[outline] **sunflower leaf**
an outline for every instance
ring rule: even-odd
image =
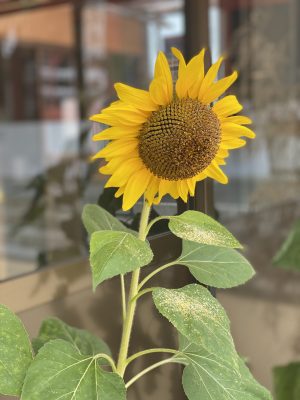
[[[271,400],[271,397],[267,390],[256,382],[240,357],[237,366],[230,366],[222,361],[222,351],[217,355],[208,352],[202,347],[189,342],[188,339],[180,335],[179,341],[180,345],[180,353],[175,357],[185,365],[182,381],[184,390],[189,400],[216,400]]]
[[[276,400],[298,400],[300,397],[300,362],[294,362],[285,366],[275,367],[273,370],[275,392]]]
[[[83,207],[82,220],[84,225],[89,235],[91,235],[95,232],[105,230],[111,230],[115,231],[130,232],[135,232],[129,229],[116,218],[113,216],[106,210],[98,205],[94,204],[88,204]]]
[[[148,243],[139,239],[130,233],[110,231],[100,231],[92,233],[90,244],[90,260],[92,268],[93,278],[93,285],[94,289],[102,282],[105,280],[120,274],[124,274],[146,265],[149,264],[153,257],[153,254]]]
[[[243,399],[244,400],[272,400],[272,397],[269,391],[257,382],[252,375],[250,371],[243,360],[240,356],[239,360],[239,364],[242,382],[242,389],[243,389],[245,393]]]
[[[239,252],[234,249],[201,244],[194,242],[184,240],[182,253],[177,262],[188,267],[192,275],[201,283],[218,288],[230,288],[244,283],[252,277],[255,272],[250,264]]]
[[[278,252],[275,256],[273,260],[274,265],[284,269],[295,270],[300,270],[300,253],[299,249],[300,245],[300,221],[297,221],[294,225],[286,240],[282,245]]]
[[[106,343],[99,338],[84,330],[72,327],[57,318],[49,318],[44,320],[41,326],[38,337],[33,340],[33,346],[36,353],[48,342],[51,340],[62,339],[73,344],[80,354],[89,356],[101,353],[112,355]],[[107,363],[105,359],[100,359],[101,364],[105,364]]]
[[[238,358],[230,331],[229,320],[223,308],[207,289],[200,285],[195,284],[191,284],[179,289],[172,289],[156,288],[153,292],[153,297],[155,305],[159,312],[168,319],[179,332],[188,338],[191,342],[202,346],[207,352],[214,353],[222,350],[224,361],[229,365],[237,365]]]
[[[27,373],[22,391],[21,400],[56,400],[61,399],[65,400],[84,399],[95,400],[99,399],[104,400],[125,400],[126,396],[126,391],[124,382],[118,374],[104,371],[99,367],[96,356],[92,356],[88,357],[79,353],[77,349],[70,343],[60,339],[56,339],[47,343],[42,347],[29,368]]]
[[[212,218],[205,214],[197,211],[186,211],[182,214],[177,216],[169,216],[169,229],[177,236],[183,239],[199,243],[223,247],[236,248],[242,248],[242,246],[234,236],[223,226]]]
[[[20,319],[6,307],[0,304],[0,393],[6,395],[18,396],[20,395],[26,373],[33,358],[30,341],[27,333]]]

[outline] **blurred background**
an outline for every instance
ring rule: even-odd
[[[91,294],[87,242],[80,218],[83,205],[87,203],[99,203],[131,227],[136,227],[140,207],[138,203],[130,213],[123,213],[111,190],[102,192],[106,178],[98,173],[99,164],[91,164],[88,158],[102,146],[91,141],[91,136],[105,127],[88,122],[88,118],[115,99],[113,83],[119,81],[146,89],[152,76],[155,58],[159,50],[165,51],[175,75],[178,65],[170,52],[171,45],[180,48],[189,59],[204,46],[209,47],[211,61],[226,53],[227,59],[220,76],[238,68],[239,79],[232,89],[244,105],[245,114],[253,119],[257,139],[242,149],[233,152],[225,169],[231,181],[225,186],[208,182],[199,186],[195,197],[187,207],[206,211],[215,216],[245,244],[246,254],[257,271],[256,277],[246,285],[235,289],[216,292],[232,320],[232,329],[239,352],[248,359],[250,368],[258,380],[270,389],[274,389],[273,367],[300,360],[300,232],[291,233],[300,217],[300,120],[299,101],[300,93],[299,0],[146,0],[118,1],[0,0],[0,302],[9,306],[20,315],[33,337],[37,334],[41,320],[49,315],[55,315],[76,326],[86,328],[102,335],[116,353],[119,337],[120,315],[119,286],[114,280],[104,283],[95,295]],[[180,371],[167,366],[143,380],[129,394],[129,399],[185,399],[180,387]],[[137,317],[137,349],[170,342],[170,332],[152,308],[150,298],[142,301]],[[156,251],[155,263],[180,253],[179,245],[162,224],[153,232],[152,243]],[[186,273],[177,271],[164,274],[163,280],[170,286],[181,286],[192,279]],[[175,214],[185,207],[166,197],[154,213]],[[272,261],[288,236],[293,258],[281,253],[278,263]]]

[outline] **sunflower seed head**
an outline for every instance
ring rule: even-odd
[[[143,125],[140,131],[139,140],[139,154],[145,165],[156,176],[168,180],[179,180],[191,178],[195,176],[202,171],[209,165],[216,155],[221,141],[221,132],[220,123],[216,115],[209,106],[201,104],[199,101],[189,98],[175,100],[167,106],[161,106],[157,111],[153,112],[147,121]]]

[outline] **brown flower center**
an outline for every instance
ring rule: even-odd
[[[179,180],[193,177],[205,169],[211,162],[214,158],[218,150],[221,139],[221,134],[220,123],[217,117],[209,106],[201,104],[198,100],[188,98],[175,100],[167,106],[160,107],[157,111],[153,112],[147,122],[144,123],[140,131],[139,142],[139,155],[148,169],[156,176],[168,180]]]

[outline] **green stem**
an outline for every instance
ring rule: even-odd
[[[126,389],[127,389],[135,382],[144,375],[156,368],[165,364],[173,362],[173,357],[166,359],[158,362],[150,366],[139,373],[130,380],[128,381],[126,385]]]
[[[148,235],[151,228],[155,223],[161,220],[165,219],[169,219],[169,217],[167,216],[160,216],[155,218],[148,224],[148,225],[146,229],[146,236]]]
[[[123,322],[125,321],[126,317],[126,295],[125,284],[124,275],[120,275],[121,284],[121,288],[122,306],[122,310]]]
[[[136,296],[134,296],[131,300],[132,302],[136,301],[142,296],[145,294],[146,294],[153,291],[156,288],[154,287],[150,287],[152,288],[148,288],[141,291],[136,294]]]
[[[154,276],[158,273],[168,268],[177,264],[178,262],[178,260],[175,260],[160,267],[155,270],[144,278],[141,282],[138,287],[138,291]]]
[[[139,281],[140,269],[136,269],[132,274],[131,284],[130,286],[128,303],[126,313],[126,317],[124,322],[118,361],[117,366],[117,370],[119,374],[123,377],[125,372],[129,345],[133,322],[136,306],[136,301],[131,300],[137,295],[138,291],[137,289]],[[151,208],[145,199],[141,215],[139,233],[139,239],[144,241],[146,238],[146,234],[147,226]]]
[[[165,353],[178,354],[178,350],[166,348],[154,348],[150,349],[144,350],[134,354],[127,359],[126,365],[128,365],[133,361],[138,358],[145,355],[155,353]]]
[[[117,369],[113,360],[111,357],[104,353],[100,353],[96,355],[95,355],[94,359],[97,359],[102,358],[108,361],[111,367],[113,372],[117,372]]]

